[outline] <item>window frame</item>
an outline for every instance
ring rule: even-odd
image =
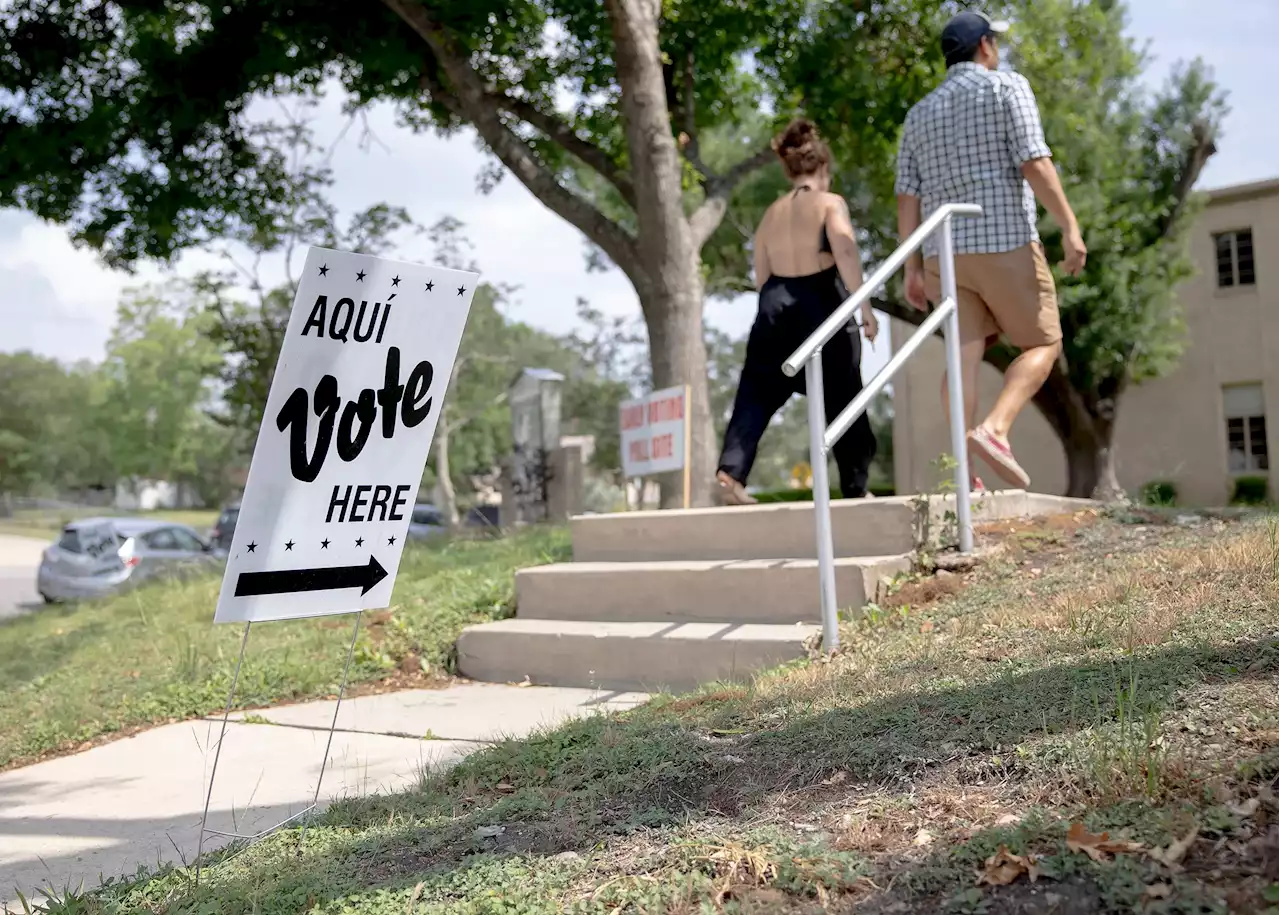
[[[1266,387],[1258,381],[1222,385],[1224,442],[1226,446],[1226,464],[1228,473],[1234,477],[1270,474],[1271,457],[1267,432],[1266,399]],[[1261,413],[1242,411],[1234,415],[1227,412],[1226,400],[1229,389],[1256,388],[1261,396]],[[1233,454],[1244,454],[1243,467],[1233,466]],[[1256,451],[1255,444],[1261,444]]]
[[[1257,282],[1255,248],[1251,226],[1210,232],[1214,256],[1215,288],[1220,292],[1226,292],[1256,288]],[[1246,283],[1242,278],[1240,247],[1241,236],[1248,236],[1248,267],[1249,279]],[[1230,266],[1230,282],[1223,284],[1222,244],[1225,240],[1228,244],[1227,256]]]

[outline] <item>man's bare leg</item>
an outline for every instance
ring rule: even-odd
[[[962,389],[966,430],[973,428],[977,417],[979,375],[985,349],[985,340],[977,340],[961,344],[961,357]],[[943,415],[947,420],[949,428],[950,406],[947,374],[944,370],[941,388]],[[979,478],[971,465],[970,470],[971,490],[976,491],[983,487]]]
[[[1061,343],[1056,343],[1031,348],[1024,351],[1014,360],[1005,373],[1004,386],[994,406],[980,426],[1001,442],[1006,445],[1011,426],[1016,418],[1043,385],[1050,373],[1061,351]]]

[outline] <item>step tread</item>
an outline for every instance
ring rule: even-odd
[[[802,641],[821,629],[820,625],[801,623],[776,624],[760,623],[691,622],[630,622],[563,620],[515,617],[471,626],[463,630],[463,634],[507,634],[523,636],[550,636],[584,638],[652,639],[736,641],[776,641],[781,642]]]
[[[758,571],[772,569],[817,569],[818,560],[810,558],[776,558],[770,559],[708,560],[659,560],[563,562],[530,567],[518,570],[517,575],[616,574],[674,572]],[[837,567],[867,568],[911,559],[912,553],[902,553],[889,555],[850,557],[841,557],[834,560]]]

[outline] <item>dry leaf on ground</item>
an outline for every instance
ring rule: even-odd
[[[1001,886],[1011,884],[1021,875],[1025,873],[1031,883],[1035,883],[1039,875],[1034,856],[1017,855],[1010,852],[1005,845],[1001,845],[995,854],[986,859],[983,870],[977,873],[977,885]]]
[[[931,844],[934,840],[934,836],[927,830],[922,828],[918,830],[913,840],[913,844],[918,847],[925,847]]]
[[[1168,899],[1172,894],[1172,888],[1169,884],[1161,883],[1149,885],[1145,888],[1144,895],[1149,899]]]
[[[1259,806],[1260,802],[1258,798],[1254,797],[1239,803],[1229,803],[1227,806],[1232,813],[1243,818],[1251,816],[1256,812]]]
[[[1000,816],[995,823],[996,826],[1008,826],[1017,824],[1021,821],[1020,817],[1014,814],[1007,813]]]
[[[1068,849],[1073,852],[1084,853],[1096,862],[1107,862],[1109,854],[1134,853],[1144,850],[1143,843],[1124,840],[1112,840],[1107,832],[1097,835],[1089,833],[1082,823],[1073,823],[1069,828],[1066,841]]]
[[[1160,848],[1152,849],[1149,853],[1152,858],[1174,870],[1180,870],[1181,861],[1197,838],[1199,829],[1195,826],[1183,837],[1174,841],[1166,848]]]

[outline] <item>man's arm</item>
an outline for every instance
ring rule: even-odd
[[[1076,276],[1083,270],[1087,252],[1075,215],[1066,197],[1052,159],[1047,156],[1024,162],[1021,167],[1022,173],[1032,188],[1036,197],[1062,229],[1064,250],[1063,268],[1069,275]]]
[[[917,162],[913,153],[913,119],[909,113],[903,132],[898,155],[895,189],[897,197],[899,243],[905,240],[921,223],[921,202],[922,184]],[[921,253],[917,249],[908,259],[905,266],[905,293],[908,301],[922,311],[926,306],[923,275],[923,262]]]
[[[1062,229],[1064,249],[1063,269],[1070,275],[1078,275],[1083,268],[1087,253],[1075,215],[1067,200],[1051,157],[1051,151],[1046,142],[1035,96],[1027,80],[1019,74],[1011,74],[1002,88],[1001,98],[1007,118],[1006,141],[1011,155],[1038,199]]]
[[[923,310],[926,306],[926,301],[923,277],[923,262],[921,250],[917,249],[908,257],[905,267],[905,294],[909,302],[918,309]],[[921,224],[921,202],[919,197],[909,194],[897,194],[898,232],[900,243],[908,238]]]

